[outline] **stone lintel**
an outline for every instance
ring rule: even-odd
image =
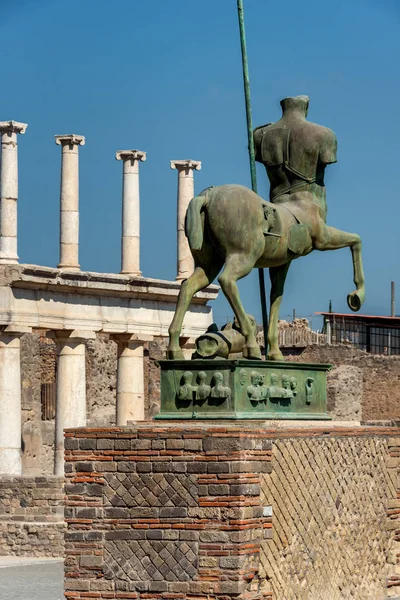
[[[25,133],[28,126],[27,124],[18,122],[11,120],[10,121],[6,121],[0,122],[0,132],[6,132],[23,134]]]
[[[170,161],[170,165],[171,169],[184,170],[192,169],[195,170],[201,170],[201,161],[191,160],[192,159],[188,159],[184,160],[172,160]]]
[[[146,161],[147,157],[147,153],[136,149],[131,149],[133,150],[121,150],[117,151],[115,156],[116,160],[138,160],[143,162]]]
[[[8,266],[0,267],[0,283],[4,285],[1,280],[3,269],[7,274],[6,285],[31,289],[41,289],[66,291],[99,296],[129,296],[133,298],[143,298],[154,300],[163,300],[175,302],[180,290],[181,284],[180,282],[141,277],[134,277],[122,274],[90,272],[84,271],[61,271],[57,268],[44,266],[25,264],[11,270]],[[219,286],[212,284],[203,290],[197,293],[193,299],[193,304],[204,304],[209,300],[217,299]]]
[[[56,135],[54,136],[55,140],[56,145],[82,145],[82,147],[85,143],[85,137],[80,135],[74,134],[65,134],[61,135]]]

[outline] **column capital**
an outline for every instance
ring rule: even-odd
[[[7,335],[16,337],[21,336],[27,333],[32,333],[32,327],[22,325],[14,324],[9,324],[11,325],[6,325],[0,326],[0,335]]]
[[[61,135],[56,135],[54,136],[55,140],[56,145],[82,145],[82,147],[85,143],[85,137],[80,135],[74,134],[65,134]]]
[[[18,122],[11,120],[10,121],[6,121],[0,122],[0,132],[4,132],[15,133],[23,134],[25,133],[28,126],[27,124]]]
[[[134,342],[143,343],[155,340],[153,335],[136,333],[116,333],[114,334],[110,334],[110,338],[114,341],[118,343],[125,343]]]
[[[73,342],[79,343],[88,340],[96,338],[96,334],[94,331],[78,330],[52,330],[47,332],[46,337],[53,340],[57,342],[64,343],[68,341]]]
[[[123,150],[117,151],[115,156],[116,160],[138,160],[143,162],[146,161],[147,157],[147,153],[143,151],[133,149],[131,150]]]
[[[185,159],[187,160],[172,160],[170,161],[170,165],[171,169],[176,169],[180,171],[183,170],[190,170],[188,169],[197,170],[201,170],[201,161],[197,161],[189,159]]]

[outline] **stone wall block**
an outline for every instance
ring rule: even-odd
[[[63,480],[52,477],[6,477],[0,479],[0,555],[35,557],[45,556],[50,557],[62,556],[64,551],[64,528],[65,530],[63,499]]]

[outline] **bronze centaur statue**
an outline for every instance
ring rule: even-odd
[[[278,345],[278,317],[287,273],[292,260],[308,254],[314,250],[324,251],[350,247],[352,253],[355,290],[348,295],[347,301],[351,310],[358,311],[365,300],[365,291],[360,238],[357,234],[348,233],[326,225],[327,206],[324,173],[327,165],[336,162],[336,137],[330,129],[306,121],[309,100],[305,95],[282,100],[283,117],[277,122],[257,128],[254,132],[256,159],[265,165],[270,182],[270,202],[266,202],[250,189],[239,185],[226,185],[208,188],[192,199],[187,210],[185,228],[195,265],[194,273],[182,283],[175,314],[169,329],[170,338],[167,355],[171,359],[183,358],[179,340],[184,317],[195,293],[211,284],[221,271],[218,281],[233,310],[245,338],[244,357],[251,359],[261,359],[261,351],[256,341],[254,329],[241,303],[237,281],[249,274],[253,268],[269,268],[271,282],[270,317],[268,333],[269,360],[284,360]]]

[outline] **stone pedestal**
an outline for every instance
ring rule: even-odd
[[[156,419],[272,419],[325,420],[330,418],[326,410],[326,373],[332,366],[328,364],[310,363],[221,359],[217,360],[198,359],[194,360],[165,360],[159,361],[161,369],[161,409]]]
[[[400,507],[397,473],[400,466],[400,428],[340,426],[325,423],[296,427],[284,420],[275,428],[272,423],[243,421],[234,424],[221,422],[215,424],[147,423],[125,428],[68,430],[65,439],[66,515],[67,521],[65,575],[66,597],[81,600],[85,598],[121,599],[271,600],[325,598],[340,599],[348,596],[342,590],[350,590],[353,598],[384,598],[400,590],[398,571]]]
[[[85,355],[85,340],[95,338],[95,334],[91,332],[76,331],[56,331],[49,334],[57,342],[57,378],[55,430],[55,458],[54,475],[62,476],[64,464],[64,429],[70,427],[81,427],[86,425],[86,378]]]
[[[32,330],[28,328],[16,330],[12,325],[1,329],[0,335],[0,453],[0,475],[21,475],[22,471],[21,454],[21,382],[20,359],[20,336]]]

